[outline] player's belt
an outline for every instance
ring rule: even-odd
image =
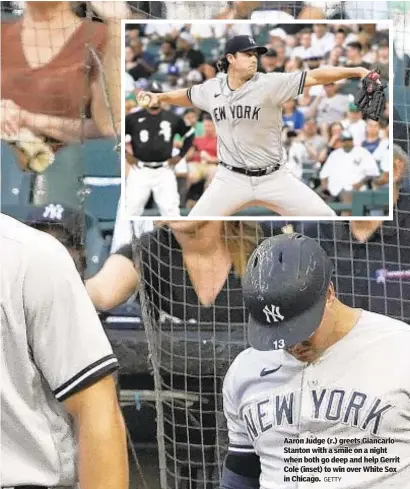
[[[148,168],[155,169],[162,168],[168,166],[168,165],[167,161],[161,162],[146,162],[138,161],[137,165],[139,169],[140,168]]]
[[[11,486],[12,487],[6,486],[2,486],[2,489],[48,489],[48,486],[30,485],[20,485],[15,487]]]
[[[229,170],[248,176],[259,177],[272,173],[280,168],[279,164],[274,165],[261,169],[252,170],[244,168],[236,167],[229,165],[222,161],[218,162],[223,166]]]

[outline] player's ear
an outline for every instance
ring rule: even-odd
[[[332,305],[336,297],[335,292],[334,286],[333,282],[330,282],[328,289],[328,292],[326,304],[327,307]]]

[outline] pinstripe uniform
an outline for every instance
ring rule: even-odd
[[[325,351],[319,359],[309,364],[298,360],[285,350],[260,351],[250,348],[239,354],[230,367],[224,381],[223,391],[224,409],[229,431],[229,451],[234,454],[255,454],[259,456],[261,468],[260,489],[307,489],[311,487],[334,489],[386,489],[391,488],[410,489],[410,406],[408,401],[410,393],[410,362],[408,352],[410,332],[407,324],[385,316],[363,310],[357,324],[348,334]],[[377,465],[382,470],[347,470],[347,468],[370,467]],[[347,457],[344,471],[334,471],[341,463],[339,457]],[[374,452],[374,447],[387,448],[386,452]],[[352,462],[351,457],[362,458],[361,462]],[[318,471],[324,465],[331,471]],[[328,456],[328,463],[320,461]],[[380,439],[391,441],[381,444]],[[321,451],[312,451],[322,446]],[[383,457],[391,460],[383,461]]]
[[[1,474],[2,486],[11,487],[22,485],[57,486],[74,487],[77,480],[75,461],[76,457],[76,447],[72,421],[61,402],[117,369],[118,362],[113,353],[96,313],[69,254],[59,242],[48,234],[37,231],[5,215],[0,216],[0,241],[2,261],[1,280],[1,334],[2,340],[1,363],[1,407],[2,413],[1,438]]]
[[[335,214],[315,192],[297,178],[286,168],[281,140],[282,122],[282,114],[281,105],[290,98],[294,98],[302,93],[306,77],[306,71],[294,73],[257,73],[239,89],[233,91],[229,86],[227,75],[221,75],[189,89],[187,94],[193,105],[209,113],[216,127],[218,142],[218,158],[221,162],[211,183],[191,212],[190,216],[219,216],[228,215],[251,202],[257,201],[267,203],[281,215],[306,216],[331,216]],[[265,175],[256,175],[254,171],[267,170]],[[237,169],[248,171],[248,175],[240,173]]]

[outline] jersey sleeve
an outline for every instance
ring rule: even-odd
[[[303,93],[306,76],[306,71],[300,71],[302,72],[286,73],[271,73],[265,74],[265,88],[270,94],[271,99],[274,104],[279,106],[288,100],[296,97]]]
[[[210,108],[210,100],[211,96],[213,97],[215,90],[213,87],[213,80],[209,80],[203,83],[195,85],[188,89],[187,95],[192,104],[197,107],[209,113],[211,109]]]
[[[25,277],[23,294],[27,328],[27,333],[33,361],[48,383],[57,400],[62,401],[116,370],[119,366],[93,305],[76,269],[72,258],[63,246],[51,236],[45,235],[43,249],[34,252]]]
[[[231,453],[246,454],[255,452],[254,447],[248,435],[245,424],[240,418],[238,412],[237,407],[234,402],[233,387],[233,377],[229,370],[224,380],[223,389],[223,407],[228,429],[229,443],[228,451]]]

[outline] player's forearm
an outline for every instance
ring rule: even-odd
[[[91,391],[98,388],[98,383],[111,383],[110,394],[106,393],[93,396],[87,396],[82,403],[82,407],[75,413],[74,418],[78,447],[78,463],[79,485],[82,489],[128,489],[129,475],[125,425],[117,399],[113,378],[109,376],[87,389]],[[78,396],[83,395],[79,392]]]
[[[24,126],[27,127],[37,135],[44,136],[66,143],[72,143],[80,141],[84,138],[89,139],[99,137],[101,137],[101,133],[92,119],[86,119],[84,122],[79,119],[75,119],[62,117],[52,116],[44,114],[38,114],[25,111],[23,116],[24,120]]]
[[[159,102],[178,106],[187,107],[192,107],[192,104],[187,95],[188,89],[181,89],[177,90],[158,94]]]
[[[325,68],[320,68],[308,71],[306,76],[305,87],[313,86],[318,85],[324,85],[346,79],[351,78],[363,78],[370,71],[362,67],[327,67]]]

